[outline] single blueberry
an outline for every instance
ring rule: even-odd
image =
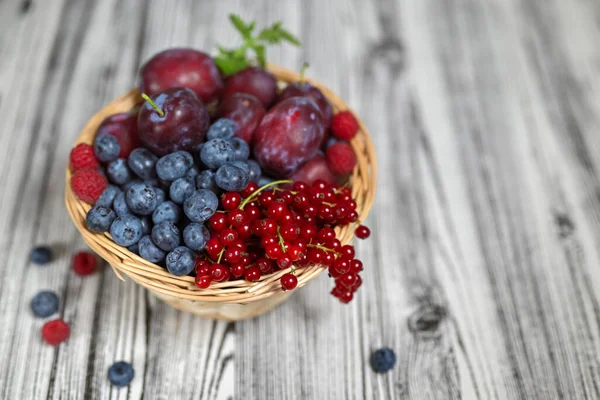
[[[163,203],[167,200],[167,197],[165,192],[162,188],[155,186],[154,185],[155,196],[156,194],[157,204],[159,205]]]
[[[37,246],[31,250],[30,255],[30,259],[33,263],[43,265],[41,264],[46,264],[52,261],[53,256],[52,249],[47,246]]]
[[[141,217],[140,220],[142,224],[142,235],[146,235],[151,233],[152,228],[153,224],[150,216],[143,216],[145,217]]]
[[[171,201],[166,201],[158,206],[155,210],[152,215],[152,221],[156,224],[166,221],[176,223],[180,220],[181,212],[180,207]]]
[[[125,215],[115,219],[110,228],[110,233],[114,241],[119,245],[126,247],[138,242],[142,235],[142,224],[139,218],[132,215]]]
[[[112,185],[108,185],[94,205],[101,206],[112,207],[114,199],[121,190],[116,186]]]
[[[268,176],[264,175],[262,175],[258,180],[257,184],[260,188],[261,187],[270,183],[274,181],[274,179]]]
[[[176,225],[170,222],[165,221],[155,225],[152,230],[151,237],[153,242],[160,248],[165,251],[171,251],[180,244],[180,234],[179,230]]]
[[[133,245],[127,247],[128,250],[137,255],[139,255],[139,241],[138,243],[134,243]]]
[[[45,318],[57,312],[59,308],[59,298],[57,294],[51,291],[39,291],[33,298],[30,305],[33,312],[37,317]]]
[[[193,193],[195,189],[195,185],[193,179],[185,177],[176,180],[172,183],[169,190],[169,194],[172,201],[178,204],[182,204],[185,200],[187,198]]]
[[[194,165],[186,172],[185,177],[193,179],[197,178],[196,177],[200,173],[200,169],[195,165]]]
[[[106,232],[109,230],[112,223],[115,219],[117,217],[114,211],[110,207],[100,205],[96,205],[89,210],[86,216],[86,224],[89,230],[95,232]]]
[[[233,148],[234,148],[235,160],[242,161],[246,161],[249,157],[250,153],[250,149],[248,143],[242,139],[236,137],[229,140]]]
[[[115,136],[108,134],[104,133],[96,136],[94,140],[94,152],[96,156],[100,161],[105,162],[109,162],[115,160],[118,156],[120,152],[120,145],[118,141]]]
[[[109,181],[117,185],[123,185],[129,182],[134,178],[130,171],[124,158],[119,158],[119,159],[112,161],[106,166],[106,171]]]
[[[203,225],[198,223],[190,223],[184,228],[183,235],[183,240],[186,246],[195,251],[200,251],[204,249],[207,241],[210,239],[210,233],[208,229]]]
[[[378,373],[383,373],[388,371],[393,368],[396,362],[396,356],[393,350],[389,348],[383,348],[372,352],[370,359],[370,363],[373,370]]]
[[[250,172],[250,168],[248,163],[245,161],[241,161],[237,160],[229,163],[230,164],[238,167],[249,173]]]
[[[145,183],[136,183],[129,188],[126,192],[126,199],[129,209],[135,213],[141,215],[149,215],[157,208],[157,201],[155,192],[153,187]]]
[[[225,164],[218,169],[215,178],[217,185],[224,190],[229,191],[240,191],[246,188],[250,180],[250,176],[249,171],[232,164]]]
[[[200,158],[205,165],[212,169],[216,169],[228,162],[235,160],[235,152],[233,146],[228,141],[221,139],[213,139],[206,142],[202,148],[200,154]]]
[[[166,265],[169,272],[174,275],[179,276],[184,276],[190,273],[194,269],[195,263],[195,256],[193,252],[188,248],[183,246],[179,246],[169,253],[166,258]]]
[[[326,150],[333,145],[339,142],[340,140],[334,137],[335,136],[330,136],[325,143],[325,150]]]
[[[173,181],[186,175],[186,173],[192,166],[194,162],[192,155],[185,151],[178,151],[164,156],[159,159],[156,164],[156,171],[159,178],[168,181]]]
[[[158,159],[158,157],[145,148],[138,148],[133,150],[129,156],[128,161],[128,165],[131,170],[142,179],[147,180],[156,177],[155,165]]]
[[[139,255],[146,260],[154,263],[158,263],[163,260],[166,254],[162,249],[155,245],[150,236],[147,235],[142,237],[138,243],[139,249]]]
[[[125,192],[134,185],[137,184],[144,183],[142,180],[136,179],[128,182],[121,186],[121,189]]]
[[[207,220],[216,212],[219,202],[215,193],[205,189],[199,189],[186,199],[184,203],[184,213],[192,222],[203,222]]]
[[[257,183],[262,173],[260,165],[255,161],[253,160],[248,160],[247,163],[249,170],[250,180]]]
[[[108,372],[108,378],[112,385],[119,387],[123,387],[128,385],[133,380],[134,376],[134,370],[131,364],[124,361],[114,363],[109,369]]]
[[[196,187],[199,189],[206,189],[215,192],[219,189],[215,181],[215,172],[211,170],[205,170],[200,172],[196,179]]]
[[[237,124],[232,120],[225,118],[221,118],[213,123],[210,127],[207,133],[207,139],[228,139],[232,138],[235,134],[237,130]]]
[[[131,211],[128,206],[125,197],[125,192],[121,192],[116,195],[116,196],[113,203],[113,209],[119,218],[125,215],[131,214]]]

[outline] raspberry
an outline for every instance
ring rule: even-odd
[[[350,173],[356,164],[356,157],[352,148],[348,143],[340,142],[332,146],[327,150],[326,155],[327,165],[332,172],[337,175],[344,175]]]
[[[99,163],[94,153],[93,147],[90,145],[85,143],[81,143],[76,146],[72,150],[70,154],[70,162],[71,166],[75,172],[84,169],[94,169],[98,167]]]
[[[74,271],[77,275],[84,276],[92,274],[96,271],[98,265],[98,261],[95,255],[90,252],[82,251],[75,254],[72,260],[72,267]]]
[[[49,344],[55,346],[68,339],[70,335],[70,327],[66,322],[61,319],[58,319],[47,322],[42,328],[42,336],[45,341]]]
[[[71,188],[80,200],[89,203],[95,203],[108,185],[106,178],[97,171],[88,169],[78,171],[71,177]]]
[[[353,114],[349,111],[342,111],[335,115],[332,120],[331,127],[332,134],[337,138],[343,140],[348,141],[352,139],[356,134],[359,128],[359,124]]]

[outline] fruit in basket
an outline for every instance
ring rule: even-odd
[[[216,212],[218,205],[218,200],[216,195],[211,191],[204,189],[198,189],[184,201],[184,213],[192,222],[203,222],[207,220]]]
[[[213,139],[221,139],[228,140],[234,137],[237,129],[237,124],[233,120],[225,118],[220,118],[211,125],[206,136],[208,140]]]
[[[183,204],[186,199],[194,193],[195,189],[195,181],[191,178],[186,177],[178,179],[171,184],[169,188],[169,194],[172,201],[178,204]]]
[[[306,162],[313,158],[317,152],[325,134],[325,128],[321,113],[315,103],[310,99],[299,97],[292,97],[277,104],[267,112],[256,130],[254,139],[255,143],[253,151],[256,159],[264,171],[275,177],[289,177],[295,172]]]
[[[111,225],[110,229],[110,233],[116,244],[126,247],[138,242],[142,235],[142,224],[139,218],[129,214],[126,214],[115,219]]]
[[[181,241],[179,228],[174,224],[168,221],[164,221],[155,225],[152,230],[151,237],[152,241],[160,248],[165,251],[171,251],[180,245]]]
[[[247,142],[240,138],[236,137],[229,140],[229,141],[232,146],[234,150],[234,161],[247,161],[250,155],[250,149]]]
[[[222,118],[230,119],[235,122],[237,128],[235,135],[248,143],[252,143],[254,133],[265,113],[265,109],[260,101],[255,97],[251,95],[243,93],[235,93],[222,100],[218,109],[218,115]]]
[[[172,88],[155,95],[151,98],[147,97],[140,109],[138,117],[138,129],[140,139],[144,146],[159,156],[165,155],[179,150],[194,151],[198,145],[203,142],[209,126],[209,113],[193,91],[185,88]]]
[[[120,158],[115,160],[108,163],[106,167],[106,174],[110,182],[117,185],[123,185],[129,182],[134,178],[127,164],[127,160],[123,158]]]
[[[181,216],[181,211],[180,207],[171,201],[166,201],[158,205],[152,215],[152,220],[154,224],[157,224],[166,221],[176,224],[180,220]]]
[[[306,182],[308,184],[312,184],[315,180],[319,179],[331,184],[335,182],[335,176],[330,170],[325,159],[324,155],[319,152],[316,156],[306,163],[291,176],[289,180]]]
[[[98,171],[86,169],[77,171],[71,178],[71,187],[76,196],[83,201],[92,204],[96,202],[108,185],[106,178]]]
[[[204,249],[207,241],[210,239],[210,234],[208,230],[204,225],[197,223],[189,223],[185,228],[183,232],[183,240],[186,246],[191,249],[195,251],[200,251]]]
[[[97,135],[94,140],[94,152],[96,156],[100,161],[105,162],[109,162],[117,159],[120,153],[120,145],[118,141],[115,136],[104,133],[103,134]]]
[[[184,177],[189,169],[193,166],[194,162],[192,155],[185,151],[176,151],[160,158],[157,162],[155,168],[159,178],[169,182]]]
[[[126,192],[126,201],[130,210],[139,215],[151,215],[158,205],[154,189],[151,185],[141,182],[132,184]]]
[[[331,131],[334,137],[345,141],[349,141],[355,136],[359,129],[359,125],[358,122],[354,116],[350,111],[343,111],[338,113],[333,117],[331,125]]]
[[[235,151],[233,145],[227,140],[217,138],[209,140],[203,145],[200,154],[200,158],[203,163],[210,168],[217,169],[222,165],[235,160]]]
[[[194,91],[200,100],[206,103],[215,99],[223,84],[219,70],[210,56],[202,52],[187,48],[173,48],[158,53],[145,63],[140,72],[140,92],[153,96],[168,89],[185,87]]]
[[[165,257],[166,253],[154,243],[149,235],[147,235],[142,237],[138,243],[138,251],[140,256],[146,260],[154,263],[158,263],[162,261]]]
[[[194,269],[195,263],[195,256],[193,252],[188,248],[184,246],[179,246],[173,250],[167,255],[166,260],[166,264],[168,271],[174,275],[179,276],[184,276],[189,274]]]
[[[88,211],[86,218],[86,225],[88,229],[94,232],[106,232],[109,230],[112,223],[117,217],[115,213],[110,207],[100,205],[96,205]]]
[[[95,204],[97,206],[104,206],[110,208],[112,207],[115,197],[116,199],[117,194],[121,192],[121,189],[113,185],[108,185],[99,198]]]
[[[221,166],[216,172],[215,179],[217,186],[224,190],[231,191],[239,191],[244,189],[250,181],[250,176],[249,171],[233,163],[228,163]]]
[[[332,172],[337,175],[344,175],[352,172],[353,169],[356,165],[356,158],[353,148],[346,142],[338,142],[327,149],[326,154],[327,165]]]
[[[149,180],[155,178],[156,174],[155,165],[159,158],[146,148],[137,148],[131,152],[127,161],[127,164],[132,171],[139,177],[145,180]]]
[[[100,165],[94,153],[94,149],[91,145],[84,143],[80,143],[71,150],[70,157],[70,164],[74,171],[85,169],[95,169]]]
[[[117,140],[120,148],[119,158],[127,158],[132,150],[140,146],[140,142],[137,130],[137,113],[120,113],[109,116],[101,123],[96,132],[96,136],[107,134],[114,136]]]
[[[258,99],[266,109],[273,103],[277,94],[277,85],[275,77],[271,73],[260,67],[249,67],[239,72],[238,72],[227,79],[220,98],[225,99],[229,96],[235,93],[243,93],[251,95]]]

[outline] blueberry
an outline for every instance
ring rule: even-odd
[[[179,230],[176,225],[170,222],[165,221],[155,225],[152,230],[151,237],[153,242],[160,248],[165,251],[171,251],[180,244],[180,234]]]
[[[248,159],[250,154],[250,150],[247,142],[240,138],[235,137],[229,140],[229,141],[234,149],[235,160],[244,161]]]
[[[247,163],[249,170],[250,180],[257,183],[262,173],[260,165],[255,161],[253,160],[248,160]]]
[[[95,204],[97,206],[101,206],[112,207],[113,202],[118,193],[120,193],[121,189],[113,185],[108,185],[106,189],[103,192]]]
[[[157,204],[159,205],[165,202],[167,198],[165,191],[161,188],[156,186],[154,186],[155,196],[156,194]]]
[[[188,248],[183,246],[179,246],[169,253],[166,258],[166,265],[169,272],[174,275],[179,276],[184,276],[190,273],[194,269],[195,263],[195,256],[193,252]]]
[[[213,123],[210,127],[207,133],[207,139],[229,139],[233,137],[237,130],[237,124],[233,120],[222,118]]]
[[[117,217],[114,211],[109,207],[100,205],[96,205],[87,212],[86,219],[86,224],[89,230],[95,232],[106,232],[109,230],[112,223],[115,219]]]
[[[147,235],[142,237],[138,243],[139,249],[139,255],[146,260],[154,263],[158,263],[163,260],[166,254],[162,249],[155,245],[150,236]]]
[[[33,263],[43,265],[41,264],[46,264],[52,261],[53,255],[51,248],[47,246],[39,246],[32,249],[30,253],[30,259]]]
[[[59,298],[57,294],[51,291],[39,291],[33,298],[30,305],[33,312],[37,317],[45,318],[57,312],[59,307]]]
[[[189,223],[185,228],[183,232],[183,240],[186,246],[195,251],[200,251],[204,249],[207,241],[210,239],[210,233],[208,229],[203,225],[198,223]]]
[[[119,158],[119,159],[112,161],[107,165],[106,170],[109,181],[117,185],[123,185],[132,180],[133,176],[130,171],[124,158]]]
[[[129,209],[135,213],[141,215],[149,215],[157,208],[157,202],[156,195],[153,187],[145,183],[136,183],[129,188],[126,192],[126,199]]]
[[[218,206],[218,199],[214,192],[204,189],[199,189],[184,201],[184,213],[192,222],[203,222],[207,220],[215,213]]]
[[[134,370],[131,364],[124,361],[114,363],[109,369],[108,372],[108,378],[112,385],[119,387],[123,387],[128,385],[133,380],[134,376]]]
[[[152,221],[150,216],[143,216],[145,217],[141,217],[140,220],[142,224],[142,235],[145,235],[150,234],[152,227]]]
[[[199,189],[205,189],[213,191],[213,192],[217,192],[219,189],[215,181],[215,172],[211,170],[205,170],[200,172],[196,179],[196,187]]]
[[[168,181],[173,181],[186,175],[186,173],[192,166],[194,162],[192,155],[185,151],[178,151],[164,156],[159,159],[156,164],[156,171],[159,178]]]
[[[186,172],[185,177],[193,179],[197,178],[196,177],[200,173],[200,169],[195,165],[194,165]]]
[[[125,215],[115,219],[110,228],[110,233],[114,241],[119,245],[126,247],[138,242],[142,235],[142,224],[139,218],[132,215]]]
[[[248,163],[245,161],[236,160],[229,163],[230,164],[238,167],[249,173],[250,172],[250,168]]]
[[[333,136],[330,136],[325,143],[325,150],[326,150],[333,145],[339,142],[341,140],[339,140]]]
[[[128,160],[128,165],[131,170],[137,175],[141,178],[145,180],[150,179],[156,177],[155,165],[158,159],[158,157],[145,148],[137,148],[130,153]]]
[[[260,188],[261,187],[270,183],[274,181],[274,179],[268,176],[264,175],[262,175],[258,180],[257,184]]]
[[[152,215],[152,221],[156,224],[166,221],[176,223],[180,220],[181,212],[180,207],[171,201],[166,201],[158,206],[155,210]]]
[[[125,197],[125,192],[121,192],[116,195],[116,196],[113,203],[113,209],[119,218],[125,215],[131,214],[131,211],[128,206]]]
[[[389,348],[383,348],[372,352],[370,359],[370,363],[373,370],[378,373],[383,373],[388,371],[393,368],[396,362],[396,356],[393,350]]]
[[[118,141],[115,136],[108,134],[104,133],[96,136],[94,140],[94,152],[96,156],[100,161],[105,162],[109,162],[114,160],[118,158],[120,151],[120,145]]]
[[[136,179],[128,182],[121,186],[121,189],[125,192],[127,192],[128,189],[134,185],[137,184],[143,183],[143,181],[138,179]]]
[[[128,250],[135,254],[139,255],[139,241],[138,243],[134,243],[133,245],[127,247]]]
[[[213,139],[206,142],[202,148],[200,154],[200,158],[205,165],[212,169],[216,169],[228,162],[235,160],[235,152],[233,146],[228,141],[221,139]]]
[[[250,176],[249,171],[232,164],[225,164],[218,169],[215,178],[217,185],[221,188],[227,191],[241,191],[248,185]]]
[[[178,204],[182,204],[185,200],[187,198],[193,193],[195,189],[195,185],[193,179],[189,178],[179,178],[171,184],[169,191],[170,197],[174,202]]]

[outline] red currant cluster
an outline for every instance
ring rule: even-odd
[[[276,185],[292,183],[288,181],[273,182],[260,188],[252,182],[241,192],[226,192],[221,197],[221,209],[209,219],[210,238],[207,243],[203,257],[196,259],[196,285],[200,288],[208,288],[212,281],[220,282],[232,279],[243,278],[250,282],[256,282],[264,275],[280,270],[291,269],[279,278],[283,290],[292,290],[297,286],[294,265],[302,267],[318,264],[328,267],[329,274],[337,283],[331,293],[345,303],[349,302],[362,282],[359,273],[363,270],[362,262],[356,259],[353,245],[341,245],[333,227],[357,222],[356,202],[352,198],[349,188],[328,184],[320,179],[309,185],[298,181],[293,183],[291,189],[281,189]],[[361,225],[355,231],[356,236],[363,239],[370,235],[368,228]]]

